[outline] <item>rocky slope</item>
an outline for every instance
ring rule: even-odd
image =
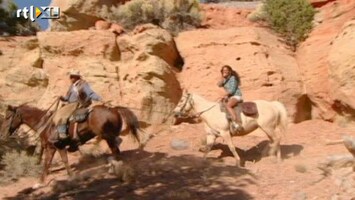
[[[355,81],[354,76],[355,71],[354,64],[355,55],[354,46],[354,29],[351,20],[355,18],[355,1],[339,0],[337,1],[331,1],[320,8],[316,16],[316,25],[314,29],[310,34],[308,39],[300,45],[296,56],[298,63],[301,72],[307,95],[312,102],[312,117],[333,121],[344,116],[348,118],[354,117],[354,106],[352,96],[355,92],[353,86]]]
[[[183,32],[174,38],[167,32],[151,25],[137,27],[135,31],[123,34],[120,27],[101,20],[99,14],[101,7],[116,5],[123,1],[65,1],[53,1],[53,5],[60,5],[65,16],[51,25],[52,31],[38,33],[37,37],[23,37],[1,38],[1,73],[0,84],[2,105],[29,102],[41,107],[46,107],[59,95],[64,94],[68,85],[67,72],[72,68],[80,69],[84,76],[105,99],[113,104],[133,107],[142,120],[157,124],[164,122],[180,97],[181,86],[201,94],[213,101],[219,96],[219,89],[216,85],[221,65],[228,64],[238,71],[242,79],[242,89],[246,100],[261,99],[278,100],[284,103],[289,111],[290,121],[298,122],[314,118],[319,118],[331,121],[344,118],[351,119],[354,115],[354,64],[353,37],[354,32],[355,2],[346,0],[328,1],[313,1],[320,11],[316,14],[315,27],[308,38],[295,53],[282,43],[282,39],[270,30],[248,21],[247,16],[252,10],[236,8],[225,8],[214,5],[206,5],[202,7],[205,13],[204,28]],[[83,18],[88,24],[77,25]],[[226,20],[219,18],[222,13]]]
[[[25,102],[31,102],[39,107],[46,108],[54,101],[56,96],[64,94],[69,86],[68,73],[72,68],[79,69],[85,78],[104,99],[114,105],[129,106],[136,110],[142,120],[151,123],[161,123],[167,120],[169,113],[177,103],[180,92],[180,86],[175,77],[173,69],[180,58],[176,50],[172,36],[163,30],[150,25],[146,30],[119,37],[110,31],[86,30],[67,32],[44,32],[38,33],[37,37],[29,38],[14,38],[9,41],[0,41],[7,46],[0,58],[2,64],[2,76],[0,84],[0,89],[8,94],[1,97],[4,103],[18,104]]]
[[[242,83],[241,88],[246,100],[260,99],[273,100],[279,100],[287,105],[290,116],[293,121],[300,121],[308,118],[308,107],[303,99],[304,90],[297,62],[292,53],[279,39],[268,30],[263,28],[241,27],[221,30],[198,30],[181,33],[176,39],[178,48],[185,62],[183,70],[179,77],[180,82],[184,87],[189,89],[215,101],[220,96],[219,89],[216,84],[219,79],[221,66],[228,64],[240,74]]]

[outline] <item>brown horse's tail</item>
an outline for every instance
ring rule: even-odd
[[[120,106],[116,106],[118,107],[115,107],[120,115],[124,118],[131,133],[136,140],[140,143],[141,143],[138,131],[140,129],[139,126],[139,122],[137,116],[129,109],[125,107]]]

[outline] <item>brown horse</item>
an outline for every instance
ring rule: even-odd
[[[58,151],[65,166],[69,176],[72,175],[68,161],[66,146],[73,144],[72,135],[73,137],[73,123],[70,123],[69,128],[69,135],[68,139],[64,140],[53,141],[50,139],[56,130],[55,126],[51,123],[46,124],[45,122],[49,120],[51,115],[43,110],[23,104],[17,107],[12,106],[8,106],[5,118],[1,128],[1,137],[5,138],[12,134],[24,123],[37,132],[44,123],[46,126],[40,134],[42,148],[45,152],[45,159],[43,172],[40,179],[42,184],[44,183],[50,167],[55,152]],[[118,107],[112,108],[102,105],[95,105],[89,114],[86,121],[78,124],[78,130],[77,134],[81,144],[82,144],[98,135],[98,138],[106,140],[106,141],[112,152],[113,156],[117,157],[119,155],[120,151],[116,140],[118,136],[130,132],[140,144],[140,147],[143,147],[138,134],[138,121],[133,112],[124,107]],[[122,131],[123,125],[126,125],[126,129]]]

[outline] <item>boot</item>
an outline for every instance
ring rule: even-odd
[[[79,150],[79,143],[78,142],[74,140],[75,141],[71,141],[69,145],[69,148],[67,150],[70,152],[75,152]]]
[[[73,134],[73,138],[72,139],[76,141],[79,141],[78,132],[77,134],[78,130],[78,124],[76,121],[74,124],[73,132],[74,130]]]
[[[67,125],[65,124],[60,124],[62,125],[58,125],[57,130],[59,139],[62,140],[66,139],[68,138],[67,129]]]
[[[230,120],[233,131],[234,132],[238,132],[238,133],[243,131],[244,129],[237,115],[234,111],[233,109],[228,109],[230,116]]]
[[[234,131],[239,133],[240,132],[244,131],[244,129],[242,125],[240,124],[242,123],[238,123],[234,121],[231,121],[231,124]]]

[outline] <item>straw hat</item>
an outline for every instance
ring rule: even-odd
[[[81,74],[79,70],[72,69],[69,73],[70,76],[74,76],[81,77]]]

